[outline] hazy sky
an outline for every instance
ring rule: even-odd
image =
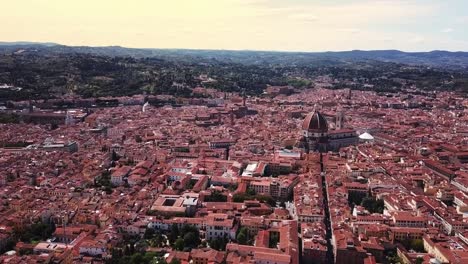
[[[70,45],[87,45],[94,46],[117,45],[129,47],[162,48],[235,49],[314,51],[362,49],[399,49],[409,51],[422,51],[438,49],[455,50],[468,50],[468,0],[462,0],[0,0],[1,12],[0,41],[30,41],[53,42]]]

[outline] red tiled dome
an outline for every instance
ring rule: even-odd
[[[328,130],[328,126],[327,121],[320,112],[316,111],[309,113],[305,118],[302,125],[302,129],[305,130],[321,132],[327,132]]]

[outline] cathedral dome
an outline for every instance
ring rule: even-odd
[[[302,125],[302,129],[304,130],[316,132],[328,132],[328,126],[326,118],[321,114],[317,111],[316,111],[309,113],[305,118]]]

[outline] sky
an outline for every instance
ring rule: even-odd
[[[67,45],[106,46],[114,45],[139,48],[179,48],[202,49],[308,51],[319,51],[397,49],[407,51],[449,50],[454,51],[468,51],[468,1],[464,0],[0,0],[1,11],[0,41],[23,41],[54,42]]]

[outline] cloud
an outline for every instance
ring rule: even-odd
[[[454,31],[454,29],[452,28],[446,28],[441,31],[443,33],[450,33]]]
[[[386,37],[379,39],[384,42],[392,42],[395,40],[393,38],[389,37]]]
[[[456,20],[457,23],[466,24],[468,24],[468,16],[460,16],[462,17],[458,17]]]
[[[360,33],[361,31],[360,29],[356,28],[341,28],[337,30],[337,31],[345,33],[354,34]]]
[[[415,50],[463,48],[464,43],[449,38],[452,34],[447,34],[443,43],[440,36],[446,26],[451,26],[458,30],[463,22],[468,23],[468,16],[453,17],[452,24],[433,24],[434,32],[427,32],[424,22],[433,23],[435,15],[443,18],[447,15],[440,7],[447,3],[432,1],[421,4],[422,0],[336,0],[330,1],[306,0],[138,0],[138,5],[126,0],[86,0],[74,1],[52,0],[45,1],[15,0],[6,2],[3,6],[6,26],[0,28],[0,35],[6,40],[29,39],[51,40],[65,44],[116,45],[136,47],[188,48],[237,49],[320,51],[325,50],[372,49],[392,49]],[[22,8],[30,2],[30,9]],[[84,31],[79,34],[72,34],[80,30]],[[19,24],[24,25],[20,28],[14,26]]]
[[[421,44],[422,43],[425,41],[425,38],[421,36],[415,36],[411,38],[408,41],[411,43]]]
[[[290,16],[291,18],[301,22],[315,22],[319,20],[319,17],[315,15],[311,14],[294,14]]]

